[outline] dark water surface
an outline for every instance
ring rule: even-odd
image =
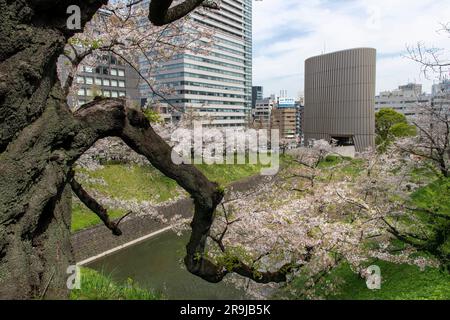
[[[138,283],[140,287],[158,291],[163,293],[167,298],[172,300],[195,299],[209,300],[232,299],[244,299],[243,293],[232,286],[223,283],[215,284],[211,284],[189,273],[182,264],[182,260],[185,255],[185,246],[190,236],[187,234],[179,238],[172,230],[138,244],[124,249],[113,254],[90,263],[87,267],[100,271],[111,276],[113,280],[124,283],[129,277]]]

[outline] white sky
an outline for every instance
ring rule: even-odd
[[[450,0],[261,0],[253,2],[253,42],[254,46],[253,63],[253,85],[264,85],[264,95],[279,94],[280,89],[287,89],[289,96],[296,97],[299,92],[303,93],[304,81],[304,60],[312,56],[355,47],[375,47],[378,53],[377,68],[377,91],[396,89],[399,85],[411,82],[423,83],[425,91],[430,92],[433,79],[426,79],[420,72],[420,66],[406,58],[406,45],[416,45],[419,41],[430,47],[437,47],[450,50],[450,36],[440,31],[442,23],[450,23]]]

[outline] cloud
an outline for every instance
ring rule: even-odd
[[[253,22],[254,58],[253,85],[264,85],[264,94],[278,93],[282,89],[287,89],[290,95],[295,96],[304,89],[304,61],[311,56],[356,47],[374,47],[378,50],[377,73],[377,91],[393,89],[409,81],[415,81],[424,84],[424,89],[430,92],[432,81],[424,78],[420,73],[420,66],[406,58],[406,46],[415,44],[420,41],[431,47],[440,47],[450,51],[450,39],[444,34],[437,32],[440,28],[440,23],[450,22],[450,1],[445,0],[292,0],[264,0],[253,2]]]

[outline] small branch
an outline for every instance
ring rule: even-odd
[[[420,250],[424,248],[424,246],[408,238],[409,237],[414,239],[417,241],[425,241],[428,239],[420,239],[412,235],[405,235],[401,233],[392,225],[384,218],[380,218],[388,227],[389,234],[390,233],[398,239],[414,247],[415,248]]]
[[[307,163],[303,161],[300,159],[301,160],[295,159],[293,161],[310,169],[315,169],[315,166]]]
[[[106,227],[112,231],[113,235],[117,236],[121,236],[122,232],[119,228],[120,222],[126,217],[132,213],[130,211],[124,216],[116,223],[112,222],[110,219],[106,209],[100,204],[84,190],[82,186],[76,181],[73,176],[70,182],[72,189],[79,199],[93,212],[102,220]]]
[[[303,193],[309,191],[306,189],[302,189],[294,188],[290,190],[293,191]]]

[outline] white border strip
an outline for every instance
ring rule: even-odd
[[[77,266],[82,266],[101,258],[128,247],[148,239],[156,236],[160,234],[168,231],[172,229],[172,225],[168,227],[164,228],[145,236],[144,236],[132,241],[119,246],[104,252],[100,254],[76,263]]]

